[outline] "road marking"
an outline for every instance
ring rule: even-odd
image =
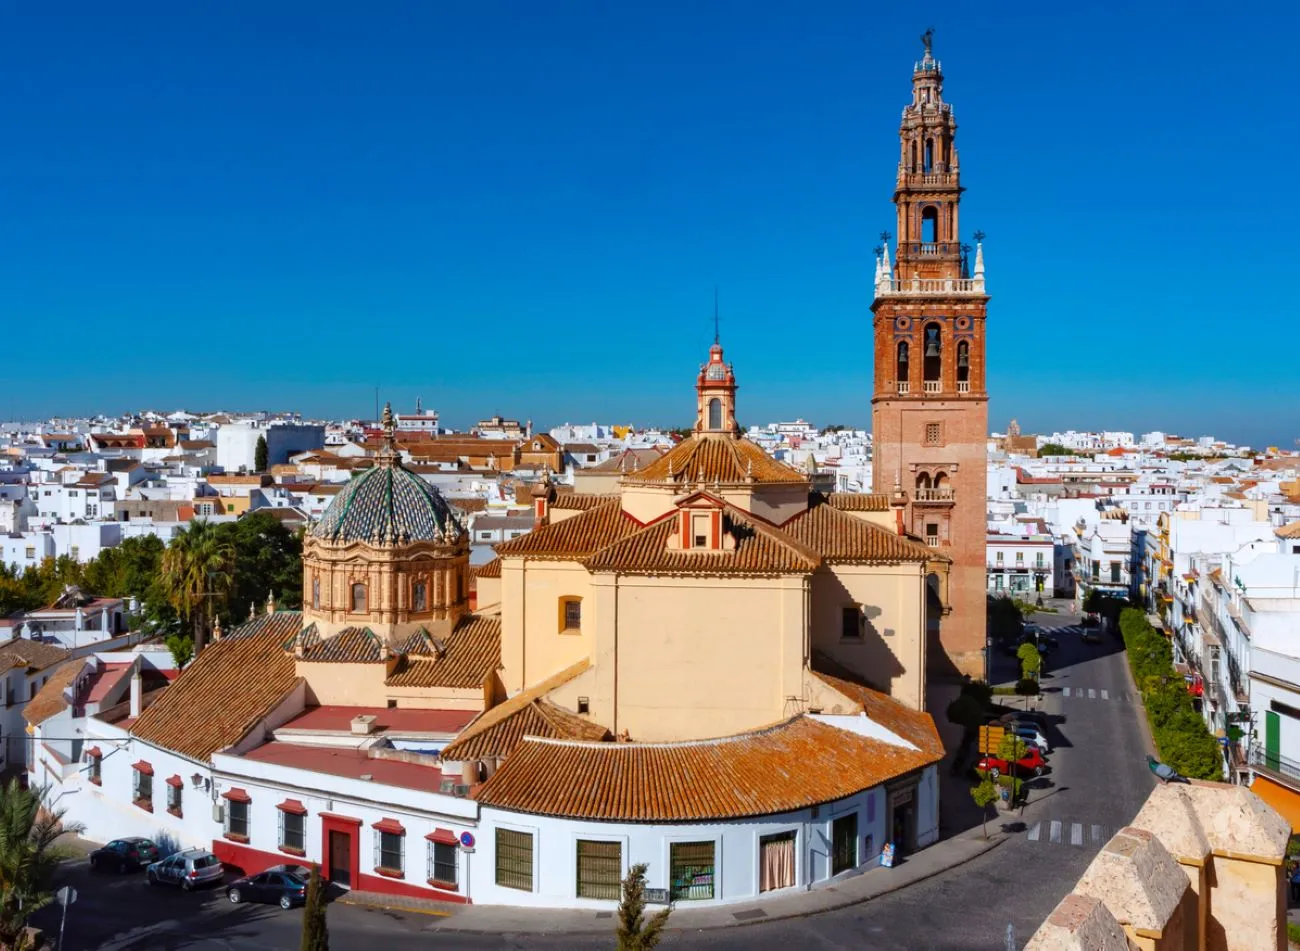
[[[1064,687],[1062,693],[1063,697],[1070,697],[1070,687]]]
[[[1079,823],[1073,823],[1071,833],[1071,840],[1070,844],[1077,847],[1083,845],[1083,826]]]
[[[1058,820],[1052,820],[1050,824],[1050,834],[1049,838],[1052,843],[1059,844],[1061,841],[1061,822]]]
[[[1100,696],[1102,700],[1108,700],[1109,698],[1107,690],[1103,689],[1100,692]]]
[[[1096,693],[1095,689],[1088,689],[1088,699],[1096,699]]]
[[[1103,831],[1102,826],[1094,823],[1091,827],[1091,840],[1093,844],[1098,844],[1102,841]]]
[[[1035,842],[1039,840],[1041,828],[1041,822],[1036,822],[1028,832],[1028,841]]]

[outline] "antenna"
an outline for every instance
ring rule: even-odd
[[[715,284],[714,318],[715,330],[715,345],[719,345],[720,341],[718,292],[718,288]]]

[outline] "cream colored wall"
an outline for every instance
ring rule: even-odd
[[[888,566],[835,565],[821,567],[812,577],[811,643],[814,649],[826,654],[911,708],[924,709],[925,685],[925,580],[923,566],[919,564]],[[862,606],[867,620],[861,642],[842,638],[842,608],[855,604]]]
[[[801,576],[773,579],[605,576],[594,584],[597,618],[595,718],[617,732],[627,730],[635,741],[676,740],[728,735],[770,724],[799,711],[799,700],[787,705],[786,697],[802,697],[808,609],[807,581]]]
[[[309,704],[353,706],[384,707],[387,702],[387,689],[385,685],[387,663],[352,663],[310,662],[299,660],[295,663],[297,675],[304,678],[308,686],[308,700]]]
[[[653,521],[673,510],[676,493],[676,486],[654,486],[628,485],[622,487],[621,504],[624,511],[643,524]]]
[[[1288,945],[1286,933],[1286,900],[1281,866],[1236,859],[1216,853],[1213,859],[1206,946],[1207,951],[1285,951]]]
[[[740,509],[750,512],[778,526],[807,509],[809,488],[805,482],[789,485],[767,485],[759,484],[738,488],[724,489],[721,493],[724,500]]]
[[[501,636],[501,677],[503,686],[508,694],[513,694],[524,688],[522,678],[524,670],[524,608],[526,604],[525,583],[525,561],[521,558],[503,558],[500,594],[502,623]]]
[[[597,608],[591,594],[591,574],[578,563],[509,558],[503,560],[500,599],[500,611],[502,619],[502,681],[508,694],[513,694],[547,678],[593,654]],[[564,597],[582,598],[582,630],[580,634],[559,634],[560,600]]]
[[[573,483],[576,492],[590,494],[612,494],[618,492],[622,472],[595,472],[590,470],[576,469],[573,474]]]
[[[500,605],[502,582],[500,578],[480,578],[475,579],[476,590],[475,613],[490,613]]]
[[[471,710],[478,711],[484,709],[484,693],[481,688],[467,689],[437,688],[387,688],[386,697],[394,701],[399,708],[454,710]]]

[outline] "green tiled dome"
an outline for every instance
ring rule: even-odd
[[[375,544],[397,544],[423,541],[454,542],[463,535],[464,529],[439,491],[419,476],[407,470],[394,458],[382,457],[374,467],[351,480],[332,502],[310,532],[313,537],[332,542],[366,541]]]

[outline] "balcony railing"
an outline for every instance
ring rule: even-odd
[[[1288,781],[1288,784],[1294,787],[1300,787],[1300,763],[1285,757],[1255,746],[1251,748],[1250,759],[1251,765]]]
[[[917,186],[932,186],[955,185],[959,183],[959,176],[957,172],[940,172],[936,173],[910,172],[906,170],[905,166],[900,165],[897,178],[898,185]]]
[[[897,295],[985,295],[985,279],[980,278],[916,278],[900,280],[880,280],[876,286],[877,296]],[[933,247],[933,245],[925,245],[922,247]]]
[[[923,383],[924,392],[927,394],[936,394],[941,392],[942,388],[942,381],[928,381],[928,380]]]
[[[918,502],[952,502],[954,498],[953,490],[950,488],[919,488],[915,490],[914,500]]]
[[[905,257],[938,257],[947,255],[958,256],[962,251],[962,244],[956,241],[946,242],[925,242],[910,241],[898,243],[897,254],[900,260]]]
[[[939,546],[939,536],[935,535],[926,535],[926,543],[929,547],[936,548]]]
[[[958,381],[956,385],[958,394],[970,393],[970,381]]]
[[[910,388],[910,383],[907,381],[899,381],[897,384],[897,391],[899,395],[908,395]]]

